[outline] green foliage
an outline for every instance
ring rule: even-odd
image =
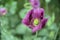
[[[5,6],[7,9],[9,13],[8,14],[8,15],[12,15],[15,14],[17,7],[17,2],[15,1],[10,2],[12,3],[6,3]]]
[[[31,29],[27,26],[23,24],[22,24],[22,20],[25,16],[27,14],[27,12],[32,9],[32,7],[29,2],[27,1],[27,3],[24,3],[24,1],[26,1],[26,0],[2,0],[0,1],[0,7],[5,7],[7,9],[7,14],[3,16],[0,16],[0,32],[1,34],[0,34],[1,38],[0,38],[1,40],[55,40],[57,37],[58,34],[60,35],[59,28],[60,28],[60,26],[57,26],[56,20],[58,20],[59,17],[58,18],[56,18],[57,17],[55,13],[56,13],[58,7],[55,6],[55,4],[54,4],[55,3],[55,0],[54,0],[54,2],[52,3],[52,0],[45,0],[45,1],[41,0],[42,2],[41,4],[43,6],[43,8],[45,8],[46,11],[47,11],[47,14],[44,16],[49,19],[48,20],[46,26],[37,32],[37,33],[32,33]],[[49,3],[51,2],[51,4],[53,4],[49,6],[49,5],[47,5]],[[54,11],[51,12],[52,9],[54,8]],[[52,5],[54,5],[56,8],[54,8]],[[47,2],[45,3],[45,2]],[[47,7],[46,6],[47,5]],[[23,8],[23,7],[25,7]],[[52,14],[50,15],[50,14]],[[55,19],[57,19],[55,20]],[[23,4],[22,4],[23,3]],[[21,5],[20,4],[21,4]],[[24,4],[24,5],[23,5]],[[46,4],[46,5],[45,4]],[[46,8],[45,7],[46,7]],[[46,9],[47,9],[47,10]],[[59,10],[58,10],[59,11]],[[50,13],[50,14],[49,14]],[[57,13],[58,14],[58,13]],[[49,15],[48,14],[49,14]],[[60,36],[59,36],[60,37]],[[59,39],[59,38],[58,39]]]
[[[19,13],[20,17],[23,19],[29,10],[30,9],[22,9]]]
[[[55,19],[55,15],[56,14],[52,13],[52,16],[48,18],[47,26],[50,26],[54,23]]]
[[[46,2],[47,3],[48,3],[52,0],[45,0]]]
[[[17,38],[13,36],[10,32],[6,31],[6,29],[4,29],[0,32],[2,33],[1,38],[1,40],[19,40]]]
[[[26,33],[26,29],[27,29],[25,25],[21,24],[19,25],[18,25],[16,29],[16,33],[21,34],[25,34]]]

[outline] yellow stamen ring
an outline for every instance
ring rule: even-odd
[[[33,23],[36,27],[39,23],[39,19],[35,18],[37,19],[34,19]]]

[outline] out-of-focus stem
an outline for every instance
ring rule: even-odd
[[[35,37],[36,36],[37,39],[38,32],[37,30]]]
[[[58,29],[55,36],[54,40],[56,40],[58,33],[60,28],[58,28]]]
[[[48,13],[48,3],[46,3],[46,9],[45,7],[46,10],[47,15]]]

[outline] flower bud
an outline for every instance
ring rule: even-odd
[[[33,8],[38,8],[40,5],[39,0],[30,0],[30,2]]]
[[[0,8],[0,16],[5,15],[7,12],[6,8]]]

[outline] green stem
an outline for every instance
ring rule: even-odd
[[[1,31],[1,16],[0,18],[0,31]],[[1,32],[0,32],[0,33],[1,33]]]
[[[35,37],[37,38],[38,32],[37,30]]]
[[[55,36],[54,40],[56,40],[59,30],[59,27],[58,29]]]
[[[47,15],[48,13],[48,3],[46,3],[46,9],[45,7],[46,10]]]

